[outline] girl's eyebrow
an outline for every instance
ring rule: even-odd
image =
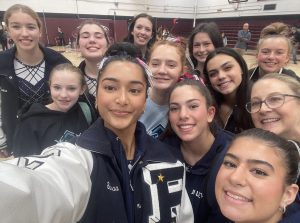
[[[189,103],[195,101],[201,101],[199,99],[193,98],[194,99],[190,99],[186,101],[185,102],[185,103]],[[170,102],[170,104],[179,104],[176,102]]]
[[[103,78],[102,81],[102,82],[106,80],[115,82],[119,82],[119,80],[115,78],[109,77],[105,77],[107,78]]]
[[[17,22],[10,22],[10,24],[15,24],[19,25],[23,23]],[[33,23],[27,23],[24,25],[30,25],[37,26],[37,24]]]
[[[225,67],[227,65],[233,63],[231,61],[228,61],[224,62],[221,66],[221,67]]]
[[[119,80],[115,78],[111,77],[108,77],[104,78],[100,81],[102,82],[106,80],[115,82],[119,82]],[[136,80],[132,80],[128,82],[130,82],[130,84],[140,84],[144,86],[144,83],[141,81]]]
[[[225,67],[227,65],[233,63],[231,61],[228,61],[224,62],[224,63],[219,66],[221,67]],[[217,71],[217,68],[215,69],[208,70],[208,72]]]
[[[266,161],[254,159],[247,159],[247,163],[254,164],[258,164],[267,166],[273,171],[275,171],[274,167],[268,162]],[[239,161],[239,158],[235,155],[231,153],[228,152],[225,156],[225,157],[229,157],[237,161]]]
[[[99,31],[100,32],[96,32],[92,33],[87,31],[80,33],[80,35],[83,34],[100,34],[104,35],[104,33]]]
[[[130,81],[131,84],[139,84],[144,85],[144,83],[140,81],[134,80]]]
[[[275,171],[274,167],[268,162],[266,161],[254,159],[250,159],[246,161],[249,163],[256,164],[258,164],[267,166],[273,171]]]

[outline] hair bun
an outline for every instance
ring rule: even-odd
[[[105,55],[106,57],[117,56],[129,56],[134,58],[138,57],[141,53],[139,48],[133,44],[128,42],[119,42],[121,43],[116,43],[110,46],[106,52]]]

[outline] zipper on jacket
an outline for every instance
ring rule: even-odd
[[[132,167],[129,172],[130,182],[129,180],[131,190],[134,191],[134,189],[132,183],[132,171],[141,158],[141,155],[140,155],[133,164]]]

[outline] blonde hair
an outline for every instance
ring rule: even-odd
[[[260,34],[260,38],[264,38],[265,36],[272,35],[282,35],[286,37],[288,37],[289,33],[290,33],[290,29],[288,25],[284,23],[280,22],[274,22],[263,28]]]
[[[263,38],[260,38],[257,44],[257,53],[258,53],[261,47],[261,46],[265,40],[270,39],[280,38],[286,41],[288,49],[288,55],[290,55],[292,50],[292,46],[290,41],[291,40],[286,37],[282,35],[266,35],[268,36],[264,36]]]
[[[58,71],[68,71],[74,73],[76,73],[78,75],[81,85],[81,86],[85,86],[86,84],[83,73],[82,72],[79,68],[69,63],[61,63],[63,64],[56,65],[51,71],[49,76],[49,80],[48,82],[50,86],[51,82],[51,81],[54,74],[55,73]]]
[[[282,82],[288,86],[296,95],[300,96],[300,83],[296,78],[288,76],[283,74],[273,73],[269,73],[260,78],[259,79],[258,81],[253,84],[257,83],[262,80],[275,79]]]
[[[7,9],[4,15],[4,21],[7,27],[9,27],[8,19],[13,15],[11,14],[18,12],[22,12],[27,14],[33,18],[35,20],[36,20],[38,26],[41,31],[42,27],[42,23],[37,13],[29,7],[25,5],[20,4],[17,4],[13,5]]]
[[[261,46],[266,39],[275,38],[281,38],[285,40],[288,46],[288,54],[290,54],[292,50],[292,46],[289,38],[288,37],[290,33],[290,29],[288,25],[284,23],[280,22],[274,22],[263,28],[260,34],[260,38],[257,44],[257,51],[258,53]]]

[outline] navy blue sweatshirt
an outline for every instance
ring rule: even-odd
[[[193,207],[195,221],[193,223],[216,222],[220,223],[225,222],[229,222],[221,214],[219,210],[217,210],[209,205],[207,199],[208,194],[207,193],[207,187],[214,187],[214,185],[208,185],[207,179],[208,179],[212,165],[213,165],[216,158],[222,151],[227,150],[228,144],[231,142],[233,135],[230,133],[219,128],[215,135],[215,139],[210,149],[194,166],[189,166],[187,163],[186,188]],[[173,135],[174,136],[167,137],[162,141],[174,147],[173,152],[175,156],[183,162],[185,162],[182,154],[180,148],[181,140],[177,136]]]

